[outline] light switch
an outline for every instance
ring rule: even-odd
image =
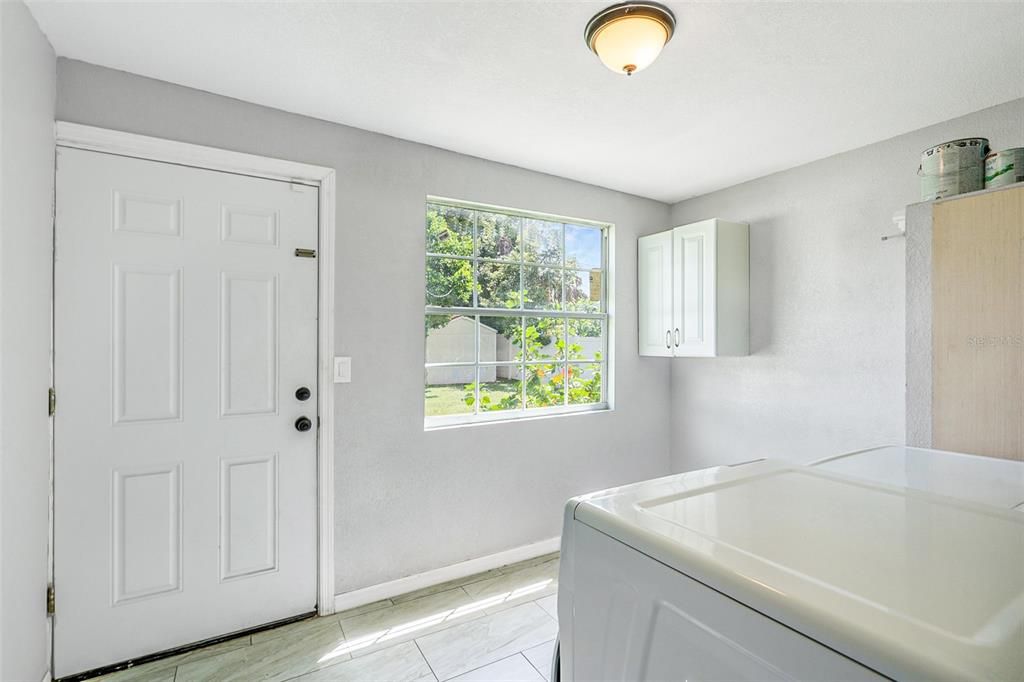
[[[351,383],[351,357],[334,357],[334,383]]]

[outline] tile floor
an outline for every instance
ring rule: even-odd
[[[552,554],[353,609],[333,616],[312,619],[236,639],[98,678],[104,682],[282,681],[437,682],[504,682],[548,680],[557,624],[556,602],[558,554]]]

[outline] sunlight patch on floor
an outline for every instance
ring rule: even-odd
[[[542,591],[552,583],[553,579],[549,578],[503,593],[469,603],[453,609],[447,609],[431,615],[406,622],[345,642],[320,658],[318,662],[322,663],[347,654],[418,631],[458,619],[494,606]]]

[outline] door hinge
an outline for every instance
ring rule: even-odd
[[[55,590],[54,586],[51,582],[47,587],[46,602],[47,615],[53,615],[55,612]]]
[[[296,257],[311,258],[316,258],[316,250],[312,249],[296,248],[294,253]]]
[[[51,387],[48,390],[48,414],[51,416],[55,415],[56,399],[55,389]]]

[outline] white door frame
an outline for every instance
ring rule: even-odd
[[[317,608],[319,615],[328,615],[334,612],[334,388],[333,358],[334,352],[334,264],[336,171],[331,168],[277,159],[66,122],[57,121],[55,129],[57,147],[74,148],[313,186],[319,188],[318,227],[318,395],[319,425],[317,442],[318,542]]]

